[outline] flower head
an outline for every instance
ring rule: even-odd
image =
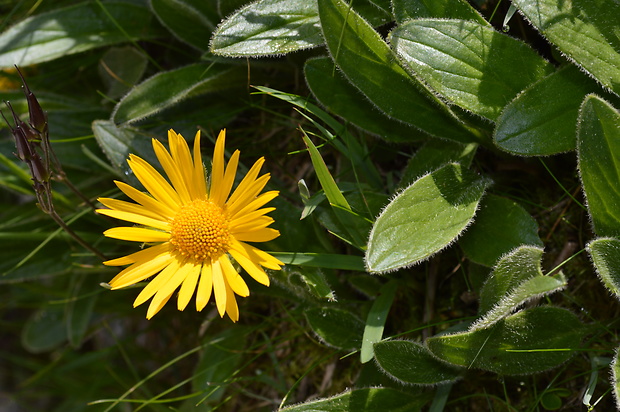
[[[108,198],[98,200],[109,209],[98,209],[98,213],[133,223],[138,226],[113,228],[104,232],[105,237],[145,243],[149,247],[132,254],[103,263],[110,266],[130,265],[109,282],[113,290],[126,287],[156,275],[144,288],[134,302],[134,307],[152,299],[146,315],[148,319],[155,315],[179,288],[177,306],[180,311],[184,310],[196,291],[196,308],[199,312],[205,307],[213,293],[219,314],[223,317],[225,312],[235,322],[240,318],[235,294],[244,297],[249,295],[249,288],[233,264],[231,258],[259,283],[269,286],[269,278],[264,268],[279,270],[283,264],[277,258],[245,242],[267,242],[279,236],[279,231],[269,227],[274,219],[265,215],[276,208],[261,208],[279,194],[276,190],[260,194],[270,178],[269,173],[258,177],[264,158],[257,160],[236,188],[232,191],[240,154],[238,150],[233,153],[226,166],[224,156],[225,130],[220,131],[214,151],[211,175],[207,186],[200,150],[200,132],[195,135],[193,158],[185,139],[170,129],[168,136],[170,152],[155,138],[152,142],[155,153],[167,176],[168,181],[146,161],[136,155],[130,155],[128,163],[135,175],[149,193],[144,193],[123,182],[115,181],[120,190],[136,203]]]

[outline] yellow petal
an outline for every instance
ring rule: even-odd
[[[193,164],[191,154],[187,142],[182,135],[175,133],[171,128],[168,134],[168,138],[171,156],[181,173],[182,178],[186,184],[192,200],[196,198],[193,193],[193,187],[195,183],[193,177]]]
[[[219,261],[216,261],[211,264],[212,270],[213,288],[215,297],[216,305],[219,313],[221,317],[223,317],[226,309],[226,302],[227,298],[225,281]]]
[[[157,220],[163,221],[167,221],[170,219],[165,216],[139,204],[124,201],[116,199],[106,198],[100,198],[97,200],[110,209],[122,211],[130,213],[139,214]]]
[[[206,188],[206,180],[205,176],[204,167],[202,161],[200,146],[200,130],[196,134],[194,144],[194,149],[193,177],[192,179],[193,183],[191,188],[195,191],[192,193],[193,199],[204,199],[207,193]]]
[[[221,186],[217,192],[212,200],[218,205],[223,206],[225,203],[229,195],[235,180],[240,154],[240,150],[236,150],[232,155],[228,163]]]
[[[249,258],[242,252],[234,248],[230,248],[229,252],[234,259],[245,269],[248,274],[258,282],[269,287],[270,281],[268,276],[264,270],[258,263],[254,262]]]
[[[225,135],[225,128],[220,133],[216,141],[212,161],[212,169],[211,173],[209,197],[213,198],[217,197],[217,193],[221,192],[221,187],[224,177],[224,169],[225,161],[224,157]]]
[[[250,292],[248,287],[246,283],[243,279],[239,274],[230,261],[227,255],[223,255],[217,260],[219,261],[228,284],[235,293],[243,297],[249,296]]]
[[[267,207],[269,208],[264,208],[252,211],[243,215],[240,215],[236,218],[230,220],[230,227],[235,228],[233,227],[244,225],[252,222],[256,220],[260,217],[266,214],[275,210],[275,207]]]
[[[148,226],[158,229],[166,231],[170,229],[170,224],[166,221],[157,220],[143,215],[119,210],[107,209],[97,209],[96,212],[100,214],[141,225]]]
[[[172,296],[173,293],[170,293],[169,295],[160,300],[153,300],[149,306],[146,317],[148,321],[163,308],[168,301]]]
[[[254,185],[257,179],[258,174],[265,160],[262,156],[254,164],[250,169],[246,175],[239,184],[227,202],[229,206],[235,203],[239,197],[243,196],[248,189]]]
[[[162,143],[157,140],[153,140],[153,145],[155,153],[166,174],[170,180],[174,189],[179,196],[182,203],[187,203],[191,200],[187,186],[187,183],[179,167],[170,154],[165,148]],[[186,165],[186,167],[190,167],[190,165]]]
[[[265,252],[259,249],[245,243],[237,241],[234,238],[231,244],[231,248],[235,249],[252,261],[267,268],[275,270],[280,270],[280,266],[283,266],[284,264],[276,258]]]
[[[150,260],[140,260],[125,269],[115,276],[109,283],[113,290],[132,285],[154,275],[169,265],[174,260],[175,259],[167,252],[161,254]]]
[[[265,242],[270,241],[280,236],[280,232],[278,230],[270,228],[266,228],[256,231],[248,231],[238,234],[234,234],[234,236],[238,241],[249,242]]]
[[[154,279],[150,281],[147,285],[140,293],[134,301],[133,306],[136,307],[142,304],[152,297],[155,293],[159,290],[175,275],[178,270],[180,266],[179,260],[175,258],[169,263],[167,267],[162,270]]]
[[[226,286],[226,312],[230,318],[233,322],[237,322],[239,318],[239,312],[235,296],[233,292],[230,287]]]
[[[258,209],[275,198],[279,195],[279,191],[270,191],[262,194],[250,202],[246,204],[243,208],[238,210],[233,213],[229,210],[229,215],[231,220],[234,220],[237,216],[242,216],[254,210]]]
[[[129,197],[138,203],[154,213],[159,214],[162,218],[166,218],[170,219],[174,217],[178,208],[171,208],[149,195],[138,190],[123,182],[115,181],[115,183],[119,189]]]
[[[270,174],[265,174],[254,181],[242,187],[241,184],[237,187],[227,204],[231,214],[236,214],[239,210],[244,208],[255,199],[265,186],[270,178]]]
[[[180,289],[178,299],[178,304],[177,306],[178,310],[182,311],[185,309],[194,293],[197,285],[201,270],[202,263],[194,263],[196,264],[191,264],[192,268],[185,279]]]
[[[184,262],[174,274],[168,281],[162,284],[159,289],[154,296],[151,305],[158,306],[160,302],[164,300],[168,300],[169,296],[175,292],[183,283],[187,278],[192,271],[195,266],[191,263]]]
[[[155,259],[157,256],[166,252],[169,250],[169,244],[162,243],[139,251],[126,256],[102,262],[105,266],[122,266],[131,264],[139,261],[146,262]]]
[[[178,210],[181,204],[182,204],[178,195],[175,191],[159,172],[154,169],[150,164],[139,157],[131,154],[128,163],[138,179],[153,197],[166,205],[173,210]]]
[[[210,299],[213,287],[213,283],[212,270],[211,264],[205,262],[202,267],[198,289],[196,299],[196,308],[198,311],[202,311]]]
[[[242,225],[234,226],[231,225],[230,231],[232,235],[241,234],[247,232],[257,231],[266,228],[274,222],[273,218],[266,216],[262,216],[253,220]]]
[[[166,232],[158,231],[145,228],[135,227],[117,227],[106,230],[103,234],[107,237],[124,240],[150,243],[153,242],[167,242],[170,238],[170,234]]]

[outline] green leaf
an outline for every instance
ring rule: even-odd
[[[221,23],[214,32],[209,49],[215,54],[232,57],[248,56],[252,57],[281,54],[317,46],[323,43],[320,32],[316,1],[304,0],[258,0],[247,5],[236,12]]]
[[[466,0],[393,0],[393,10],[397,23],[400,24],[411,19],[436,18],[473,20],[479,23],[489,25],[489,24]]]
[[[200,0],[149,0],[149,4],[151,9],[159,21],[163,25],[176,37],[182,41],[200,50],[206,51],[208,48],[209,39],[215,26],[205,15],[200,12]]]
[[[613,360],[611,364],[611,384],[617,409],[620,408],[620,364],[619,360],[620,356],[620,347],[617,347],[614,354]]]
[[[598,236],[605,236],[620,237],[620,172],[620,113],[606,101],[594,95],[589,95],[584,101],[581,108],[577,133],[577,144],[579,169],[585,195],[594,231]]]
[[[389,388],[366,388],[364,389],[354,389],[329,398],[314,400],[300,404],[291,406],[277,410],[283,412],[376,412],[381,411],[404,412],[414,412],[419,411],[428,401],[427,397],[422,395],[416,396],[393,389]]]
[[[620,13],[620,4],[616,1],[602,1],[580,0],[563,1],[553,0],[514,0],[513,2],[531,23],[551,42],[555,45],[570,59],[576,62],[605,86],[613,90],[616,94],[620,94],[620,30],[618,30],[618,17]]]
[[[374,273],[388,272],[412,265],[426,259],[451,244],[472,221],[483,193],[490,182],[455,163],[450,163],[435,171],[422,177],[394,198],[386,207],[377,219],[370,234],[366,256],[366,264],[369,272]]]
[[[59,306],[40,309],[33,314],[24,326],[21,336],[21,342],[25,349],[32,353],[43,353],[54,349],[67,340],[67,333],[63,319],[63,307]]]
[[[88,328],[99,293],[104,290],[95,283],[84,282],[88,278],[84,274],[79,272],[72,275],[71,283],[71,287],[69,288],[68,301],[65,307],[65,320],[68,339],[71,344],[74,348],[79,348],[81,345]]]
[[[391,43],[398,54],[407,64],[412,71],[448,100],[467,110],[491,120],[495,120],[505,105],[530,84],[552,72],[552,66],[524,43],[497,31],[487,25],[472,21],[453,20],[425,19],[409,21],[397,27],[390,35]]]
[[[400,142],[407,142],[416,141],[424,137],[418,130],[406,124],[392,120],[384,114],[380,112],[344,77],[340,71],[336,69],[332,60],[325,57],[308,59],[304,67],[305,77],[312,92],[319,102],[331,112],[344,119],[369,132],[377,135],[389,141]]]
[[[323,268],[356,271],[365,271],[363,260],[362,256],[316,253],[302,253],[280,252],[271,252],[269,253],[285,264],[290,265],[294,265]]]
[[[189,97],[241,86],[247,83],[247,74],[245,68],[219,64],[209,64],[199,63],[165,72],[160,72],[136,86],[116,105],[111,118],[116,124],[131,123],[153,115]]]
[[[121,97],[142,78],[148,63],[147,58],[140,52],[133,47],[129,46],[110,48],[103,56],[100,61],[98,68],[99,75],[107,87],[106,97],[113,99]]]
[[[470,331],[489,327],[507,316],[527,301],[547,295],[565,288],[568,282],[562,272],[549,276],[543,275],[540,264],[543,252],[542,248],[530,246],[522,246],[501,258],[481,290],[479,311],[482,316],[471,326]]]
[[[586,76],[574,66],[569,64],[534,84],[507,105],[497,121],[497,125],[494,134],[494,143],[503,150],[516,154],[529,156],[548,155],[573,150],[576,144],[575,130],[580,106],[585,96],[589,93],[602,90],[594,81]]]
[[[376,298],[367,316],[360,353],[360,357],[361,363],[365,363],[371,360],[374,356],[374,352],[373,345],[382,339],[385,323],[396,293],[399,282],[392,280],[381,287],[379,294]]]
[[[322,31],[331,57],[342,71],[347,79],[384,113],[393,118],[409,124],[431,135],[463,142],[470,142],[478,138],[452,112],[448,107],[435,96],[420,82],[410,76],[399,64],[393,52],[380,36],[367,22],[342,0],[318,0]]]
[[[558,366],[573,356],[587,330],[576,315],[562,308],[547,306],[542,306],[521,311],[506,318],[491,327],[470,332],[432,337],[427,340],[428,347],[433,354],[444,361],[469,368],[477,368],[505,375],[521,375],[541,372]]]
[[[520,205],[509,199],[493,195],[488,195],[483,199],[480,209],[477,214],[475,223],[471,226],[459,240],[459,244],[465,252],[469,259],[479,264],[490,266],[494,266],[502,255],[506,254],[521,245],[533,245],[542,247],[543,244],[538,235],[538,225],[529,213]]]
[[[374,347],[376,360],[379,366],[386,374],[399,382],[420,385],[435,385],[443,383],[452,382],[460,378],[464,372],[463,369],[437,359],[426,347],[419,343],[411,341],[401,340],[378,342]]]
[[[608,290],[614,294],[618,298],[620,298],[620,240],[613,238],[598,238],[588,243],[586,249],[589,253],[598,274],[602,282]]]
[[[350,312],[344,310],[331,307],[325,307],[321,308],[313,308],[306,310],[304,314],[314,332],[318,335],[325,344],[339,349],[350,350],[356,350],[360,348],[365,324],[357,317]]]
[[[0,67],[27,66],[53,60],[61,57],[112,44],[148,39],[160,36],[163,32],[147,8],[135,3],[112,1],[103,3],[88,2],[59,9],[27,18],[0,34]]]

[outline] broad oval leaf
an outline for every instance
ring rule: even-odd
[[[529,213],[520,205],[509,199],[490,194],[483,199],[475,222],[459,240],[459,244],[471,261],[487,266],[494,266],[502,255],[506,254],[521,245],[534,245],[542,247],[543,244],[538,235],[538,225]]]
[[[210,45],[210,50],[215,54],[232,57],[259,56],[282,54],[294,51],[317,46],[323,43],[320,31],[316,1],[300,0],[258,0],[247,5],[236,12],[221,23],[214,32]]]
[[[40,353],[49,351],[54,349],[67,340],[67,331],[63,319],[63,309],[61,306],[52,308],[43,308],[34,313],[25,324],[21,334],[21,342],[25,349],[32,353]]]
[[[551,276],[546,276],[542,274],[541,263],[543,248],[530,246],[522,246],[502,257],[481,290],[479,311],[482,317],[472,325],[470,331],[489,327],[507,316],[525,302],[557,291],[566,287],[567,281],[563,274],[559,273]]]
[[[0,34],[0,67],[27,66],[53,60],[68,55],[111,44],[154,38],[165,33],[155,20],[148,8],[135,3],[112,1],[103,3],[87,2],[30,17],[24,20]]]
[[[607,289],[620,299],[620,240],[613,238],[598,238],[587,244],[586,249],[590,255],[597,273]]]
[[[390,48],[375,30],[343,0],[318,0],[321,27],[330,55],[348,80],[356,87],[375,105],[388,116],[409,124],[431,135],[464,142],[469,142],[482,139],[479,133],[465,126],[448,107],[419,81],[411,76],[399,65],[398,60]]]
[[[153,12],[162,25],[163,25],[176,37],[182,41],[200,50],[206,51],[208,49],[209,39],[215,26],[200,10],[196,0],[149,0],[149,4]]]
[[[394,13],[397,23],[401,24],[410,19],[433,18],[472,20],[482,24],[490,25],[466,0],[392,0]]]
[[[131,89],[116,106],[111,117],[116,124],[131,123],[155,114],[166,108],[170,107],[189,97],[244,85],[247,80],[247,73],[244,68],[222,64],[213,64],[199,63],[165,72],[160,72]]]
[[[322,308],[312,308],[305,311],[305,315],[313,331],[320,337],[322,341],[328,345],[339,349],[350,350],[360,349],[365,323],[350,312],[344,310],[331,307],[324,307]]]
[[[620,16],[620,2],[614,1],[568,0],[564,1],[552,0],[514,0],[512,1],[531,23],[535,27],[550,41],[555,45],[570,59],[575,61],[605,86],[613,90],[616,94],[620,94],[620,30],[618,30],[618,16]]]
[[[451,244],[472,221],[483,193],[490,181],[477,175],[455,163],[450,163],[435,171],[420,178],[393,199],[385,208],[377,219],[371,231],[365,258],[368,271],[372,273],[388,272],[412,265],[426,259]]]
[[[581,108],[577,133],[577,146],[579,170],[588,207],[595,233],[600,236],[620,237],[620,113],[606,101],[594,95],[589,95],[584,101]]]
[[[304,403],[283,408],[277,411],[284,412],[365,412],[388,411],[404,411],[413,412],[420,411],[423,406],[428,403],[429,397],[425,394],[414,395],[410,393],[403,392],[390,388],[365,388],[363,389],[355,389],[327,398],[309,401]]]
[[[440,360],[433,355],[426,347],[416,342],[403,340],[380,342],[374,345],[375,356],[379,365],[383,372],[399,382],[420,385],[434,385],[456,381],[461,377],[464,371],[462,367],[455,366]]]
[[[497,31],[487,25],[472,21],[433,19],[421,19],[407,22],[397,27],[391,34],[391,43],[400,57],[405,61],[412,71],[448,100],[467,110],[491,120],[495,120],[505,105],[530,84],[550,73],[553,67],[524,43]]]
[[[488,328],[462,333],[432,337],[427,340],[427,346],[434,355],[447,362],[470,368],[477,368],[505,375],[519,375],[537,373],[557,367],[575,354],[581,340],[589,329],[583,325],[577,316],[567,310],[557,307],[543,306],[525,310],[512,315]]]
[[[589,78],[573,65],[568,65],[529,87],[506,106],[498,119],[494,135],[494,143],[503,150],[520,155],[528,156],[551,155],[575,149],[576,141],[575,130],[580,106],[586,94],[598,91],[602,91],[595,81]]]

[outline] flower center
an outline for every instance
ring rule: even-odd
[[[170,242],[176,252],[183,256],[200,261],[219,257],[228,250],[230,236],[228,226],[229,221],[224,210],[212,202],[204,200],[196,200],[182,207],[171,223],[171,235]]]

